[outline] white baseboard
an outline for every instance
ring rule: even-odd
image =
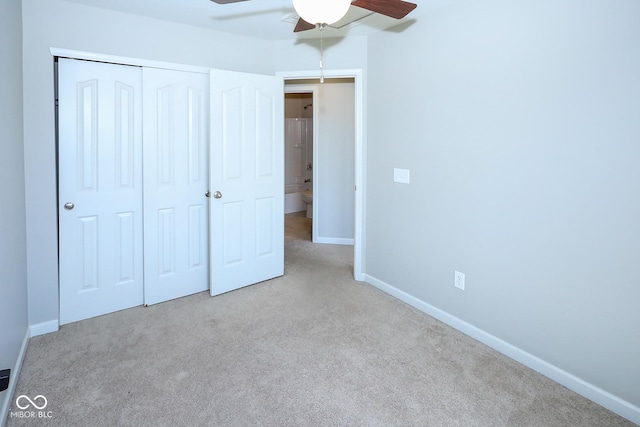
[[[318,237],[314,243],[326,244],[347,245],[354,245],[354,239],[350,238],[338,238],[322,237]]]
[[[32,337],[58,331],[59,329],[59,323],[57,319],[55,320],[39,323],[34,325],[30,325],[29,330],[31,338]]]
[[[615,413],[635,423],[640,425],[640,408],[545,361],[458,318],[380,280],[365,273],[365,281],[375,287],[458,330],[505,355],[542,374],[575,392],[589,399]]]
[[[21,369],[28,345],[30,334],[29,328],[27,328],[14,366],[11,372],[9,387],[4,393],[6,393],[5,400],[0,408],[0,426],[5,426],[15,391]]]

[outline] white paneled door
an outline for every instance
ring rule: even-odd
[[[142,130],[139,125],[141,117],[141,72],[139,68],[101,63],[59,59],[59,210],[60,290],[60,323],[63,324],[143,304],[142,197]]]
[[[213,195],[210,200],[211,256],[211,295],[216,295],[282,275],[284,271],[284,144],[283,138],[284,94],[282,78],[216,70],[210,72],[211,102],[211,122],[210,189]]]
[[[59,111],[59,164],[60,323],[64,324],[143,304],[152,304],[211,289],[211,295],[215,295],[282,275],[284,268],[284,200],[283,83],[281,78],[213,70],[211,74],[61,59],[58,66]],[[212,197],[204,195],[211,189]]]
[[[144,116],[143,120],[144,138],[144,267],[145,277],[144,298],[145,304],[152,304],[207,290],[209,286],[208,223],[208,200],[206,196],[209,177],[208,164],[209,76],[201,73],[145,68],[143,74]]]

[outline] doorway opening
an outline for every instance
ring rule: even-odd
[[[313,145],[313,104],[314,90],[301,87],[299,92],[286,91],[284,105],[284,117],[285,169],[284,175],[285,185],[285,236],[288,238],[313,241]]]
[[[312,159],[303,164],[304,168],[299,176],[303,184],[306,179],[311,195],[312,242],[354,246],[354,279],[364,281],[364,253],[363,249],[364,227],[364,190],[363,167],[364,161],[363,86],[361,69],[341,71],[325,71],[325,82],[320,84],[319,77],[312,72],[278,73],[285,79],[285,100],[289,96],[300,119],[308,119],[312,133],[311,144],[305,143],[306,149],[312,153],[304,154],[301,149],[298,158]],[[308,109],[313,110],[309,118]],[[303,193],[308,187],[302,186]],[[308,171],[311,176],[304,176]],[[298,204],[298,209],[304,208]]]
[[[289,87],[285,93],[285,116],[284,120],[285,168],[284,176],[285,182],[285,225],[287,234],[314,241],[313,224],[313,195],[314,191],[313,168],[314,143],[313,116],[314,89],[296,86],[293,93]]]

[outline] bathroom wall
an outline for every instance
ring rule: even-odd
[[[318,204],[317,214],[321,220],[318,226],[317,235],[320,242],[344,244],[353,244],[354,234],[354,209],[355,155],[355,87],[352,79],[328,79],[318,86],[318,108],[317,157],[315,161],[317,184],[313,202]]]
[[[313,107],[308,105],[313,103],[312,93],[289,93],[285,95],[285,117],[290,118],[313,118]]]

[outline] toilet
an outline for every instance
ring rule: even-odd
[[[312,190],[307,190],[302,193],[302,198],[303,202],[307,204],[306,217],[308,218],[312,218],[313,206],[313,195]]]

